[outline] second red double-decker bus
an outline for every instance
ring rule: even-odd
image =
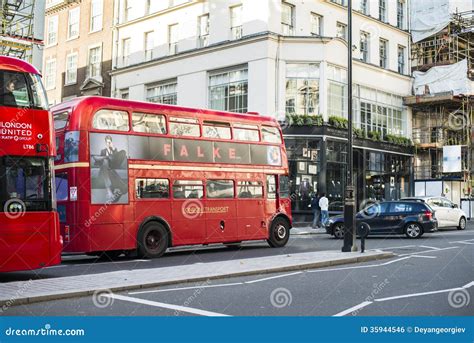
[[[266,239],[272,247],[281,247],[287,243],[291,226],[291,214],[287,175],[288,169],[285,149],[280,128],[275,119],[254,114],[243,114],[193,109],[175,106],[97,97],[84,97],[65,102],[53,108],[59,151],[56,163],[57,195],[65,251],[107,255],[113,257],[122,253],[137,251],[140,257],[159,257],[171,246],[218,243],[237,246],[241,241]]]
[[[53,123],[39,73],[34,67],[22,60],[0,55],[0,272],[27,270],[35,269],[60,263],[61,245],[58,216],[53,190],[53,159],[55,151]]]

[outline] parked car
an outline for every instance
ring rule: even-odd
[[[434,211],[425,202],[411,201],[387,201],[373,204],[365,209],[356,214],[356,226],[362,223],[367,223],[370,227],[369,235],[405,234],[409,238],[419,238],[425,233],[437,231],[437,221],[434,215]],[[336,238],[343,238],[344,234],[344,217],[340,215],[330,218],[326,226],[326,232]]]
[[[435,216],[438,222],[438,227],[456,227],[460,230],[464,230],[466,227],[467,220],[466,222],[467,217],[466,213],[455,204],[448,199],[444,197],[438,197],[411,197],[400,199],[403,200],[418,201],[423,202],[429,205],[435,212]]]

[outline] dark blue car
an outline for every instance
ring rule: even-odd
[[[373,204],[356,214],[356,226],[366,222],[370,227],[369,235],[405,234],[409,238],[420,238],[424,233],[437,231],[437,221],[434,216],[434,212],[427,204],[419,202],[401,201],[387,201]],[[344,217],[340,215],[330,218],[326,226],[326,232],[334,237],[339,239],[344,237]]]

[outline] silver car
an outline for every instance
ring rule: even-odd
[[[435,216],[438,222],[438,228],[449,227],[456,227],[460,230],[464,230],[466,227],[466,220],[467,216],[465,212],[447,198],[439,196],[427,196],[423,197],[411,197],[400,199],[405,200],[420,201],[425,203],[429,205],[435,212]]]

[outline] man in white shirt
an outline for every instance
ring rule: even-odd
[[[319,200],[319,205],[321,209],[321,223],[324,228],[326,224],[328,219],[328,209],[329,203],[328,198],[327,198],[325,193],[322,193],[321,197]]]

